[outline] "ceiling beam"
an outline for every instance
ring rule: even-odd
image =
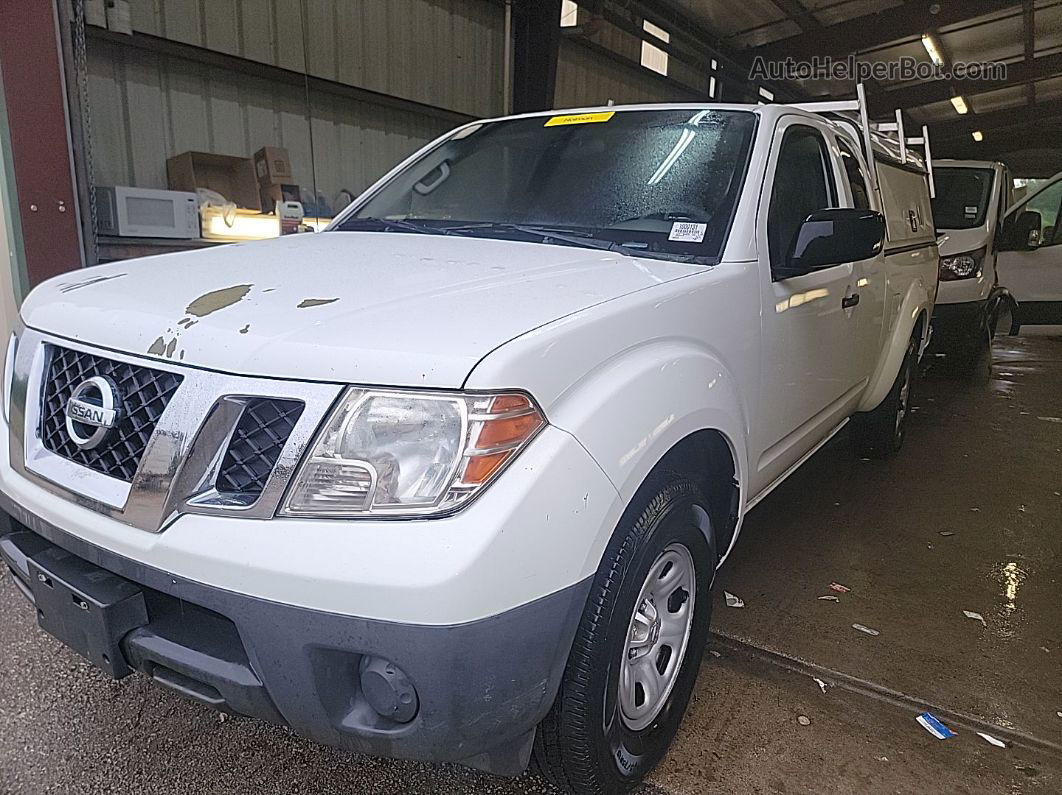
[[[1015,86],[1021,86],[1062,74],[1062,52],[1035,58],[1030,61],[1023,61],[1007,64],[1007,77],[1004,81],[981,80],[951,81],[938,80],[912,84],[893,89],[868,97],[869,110],[872,116],[889,115],[896,108],[909,109],[941,101],[945,101],[956,95],[968,97]]]
[[[977,143],[971,138],[946,141],[937,141],[933,149],[934,158],[1003,159],[1007,153],[1030,150],[1043,149],[1058,151],[1057,143],[1062,133],[1062,119],[1043,125],[1037,125],[1035,129],[1028,127],[1006,131],[986,132],[983,141]]]
[[[802,33],[816,35],[824,27],[799,0],[772,0],[773,4],[801,29]]]
[[[1035,124],[1039,125],[1047,122],[1062,119],[1062,99],[1038,104],[1033,108],[1015,107],[979,114],[968,114],[945,121],[932,121],[927,123],[933,140],[938,141],[970,138],[973,132],[978,130],[985,133],[1019,128],[1023,129],[1030,126],[1030,113],[1035,114]]]
[[[798,60],[827,55],[837,58],[864,51],[895,41],[919,36],[930,29],[956,24],[1018,4],[1021,0],[945,0],[939,3],[909,0],[899,6],[858,17],[767,44],[751,51],[768,59],[783,59],[790,56]],[[939,7],[936,14],[932,10],[935,6]]]

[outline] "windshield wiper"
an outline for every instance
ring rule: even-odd
[[[446,227],[448,231],[458,233],[474,233],[478,231],[491,231],[498,230],[521,233],[528,236],[541,238],[541,242],[556,241],[575,246],[615,252],[630,256],[640,256],[644,253],[619,243],[595,238],[591,233],[580,230],[568,229],[559,230],[543,226],[497,222],[482,222]]]
[[[451,227],[430,225],[418,222],[414,219],[389,219],[374,217],[355,217],[347,220],[339,228],[344,231],[354,231],[359,221],[369,225],[376,225],[382,227],[384,231],[409,232],[423,234],[436,234],[449,235],[454,233],[450,231]]]

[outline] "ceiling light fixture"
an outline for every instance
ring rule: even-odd
[[[944,66],[944,60],[941,52],[936,42],[930,33],[922,34],[921,40],[924,47],[931,60],[936,66]]]
[[[983,133],[980,131],[973,131],[972,136],[974,141],[979,142],[983,141]]]
[[[951,102],[958,114],[963,115],[967,114],[969,110],[968,106],[964,98],[960,95],[951,98]]]

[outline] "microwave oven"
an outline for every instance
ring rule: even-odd
[[[102,235],[137,237],[191,239],[200,237],[198,202],[196,193],[124,186],[96,187],[96,196],[98,231]]]

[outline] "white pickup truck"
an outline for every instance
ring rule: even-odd
[[[877,174],[868,171],[863,140],[851,125],[787,106],[648,105],[529,115],[468,124],[426,146],[374,185],[323,233],[112,264],[51,280],[27,297],[5,363],[0,504],[12,520],[0,551],[43,628],[117,678],[136,670],[203,704],[287,725],[307,737],[362,753],[462,763],[500,774],[519,774],[533,754],[547,776],[571,792],[618,792],[634,786],[663,756],[685,711],[707,640],[714,573],[734,545],[745,513],[849,421],[858,451],[889,456],[902,442],[916,363],[927,341],[937,284],[938,257],[925,172],[912,153],[901,160],[879,140],[872,147]]]

